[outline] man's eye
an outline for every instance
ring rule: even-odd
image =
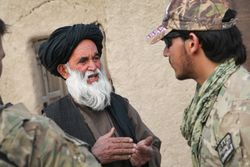
[[[86,64],[88,60],[86,59],[82,60],[80,60],[79,63],[84,64]]]
[[[100,60],[100,57],[98,56],[96,56],[92,59],[95,60]]]

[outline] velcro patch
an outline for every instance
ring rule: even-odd
[[[227,133],[220,141],[216,148],[216,150],[218,153],[220,159],[223,164],[229,160],[232,156],[235,150],[233,144],[232,137],[230,133]]]

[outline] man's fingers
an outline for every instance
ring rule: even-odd
[[[146,138],[145,141],[145,145],[150,146],[151,145],[153,141],[153,137],[151,136],[150,136]]]
[[[129,137],[114,137],[109,140],[113,143],[132,143],[133,141],[133,139]]]
[[[135,149],[136,148],[136,144],[132,143],[113,143],[112,145],[113,147],[118,149],[122,148],[127,149],[133,149],[134,148]]]
[[[150,146],[151,145],[153,141],[153,137],[152,136],[148,136],[146,139],[145,138],[143,143],[147,146]]]
[[[114,149],[112,152],[113,155],[131,155],[135,153],[136,151],[137,150],[133,148],[131,149]]]
[[[113,126],[110,131],[104,135],[100,137],[103,138],[107,138],[112,137],[113,133],[114,135],[115,128]]]
[[[107,146],[106,149],[111,151],[111,153],[116,154],[122,153],[123,151],[120,150],[124,150],[124,152],[128,153],[135,153],[136,151],[136,144],[130,143],[110,143],[105,146]]]
[[[107,138],[112,137],[115,131],[115,128],[113,126],[110,131],[99,138],[99,139],[103,139]]]
[[[131,155],[113,155],[112,158],[114,161],[121,160],[127,160],[131,158]]]

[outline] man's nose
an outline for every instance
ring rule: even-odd
[[[93,71],[94,71],[98,68],[97,67],[94,61],[91,59],[90,61],[89,59],[88,70]]]
[[[169,48],[166,46],[163,51],[163,56],[165,57],[169,57]]]

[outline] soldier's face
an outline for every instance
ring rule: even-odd
[[[0,37],[0,77],[2,73],[2,61],[5,56],[5,55],[2,45],[2,37]]]
[[[191,60],[190,60],[186,50],[185,41],[180,37],[176,37],[172,39],[168,42],[164,42],[166,43],[166,46],[163,52],[163,54],[164,56],[169,58],[169,62],[175,72],[176,78],[180,80],[188,79],[192,76],[190,76],[191,72]]]

